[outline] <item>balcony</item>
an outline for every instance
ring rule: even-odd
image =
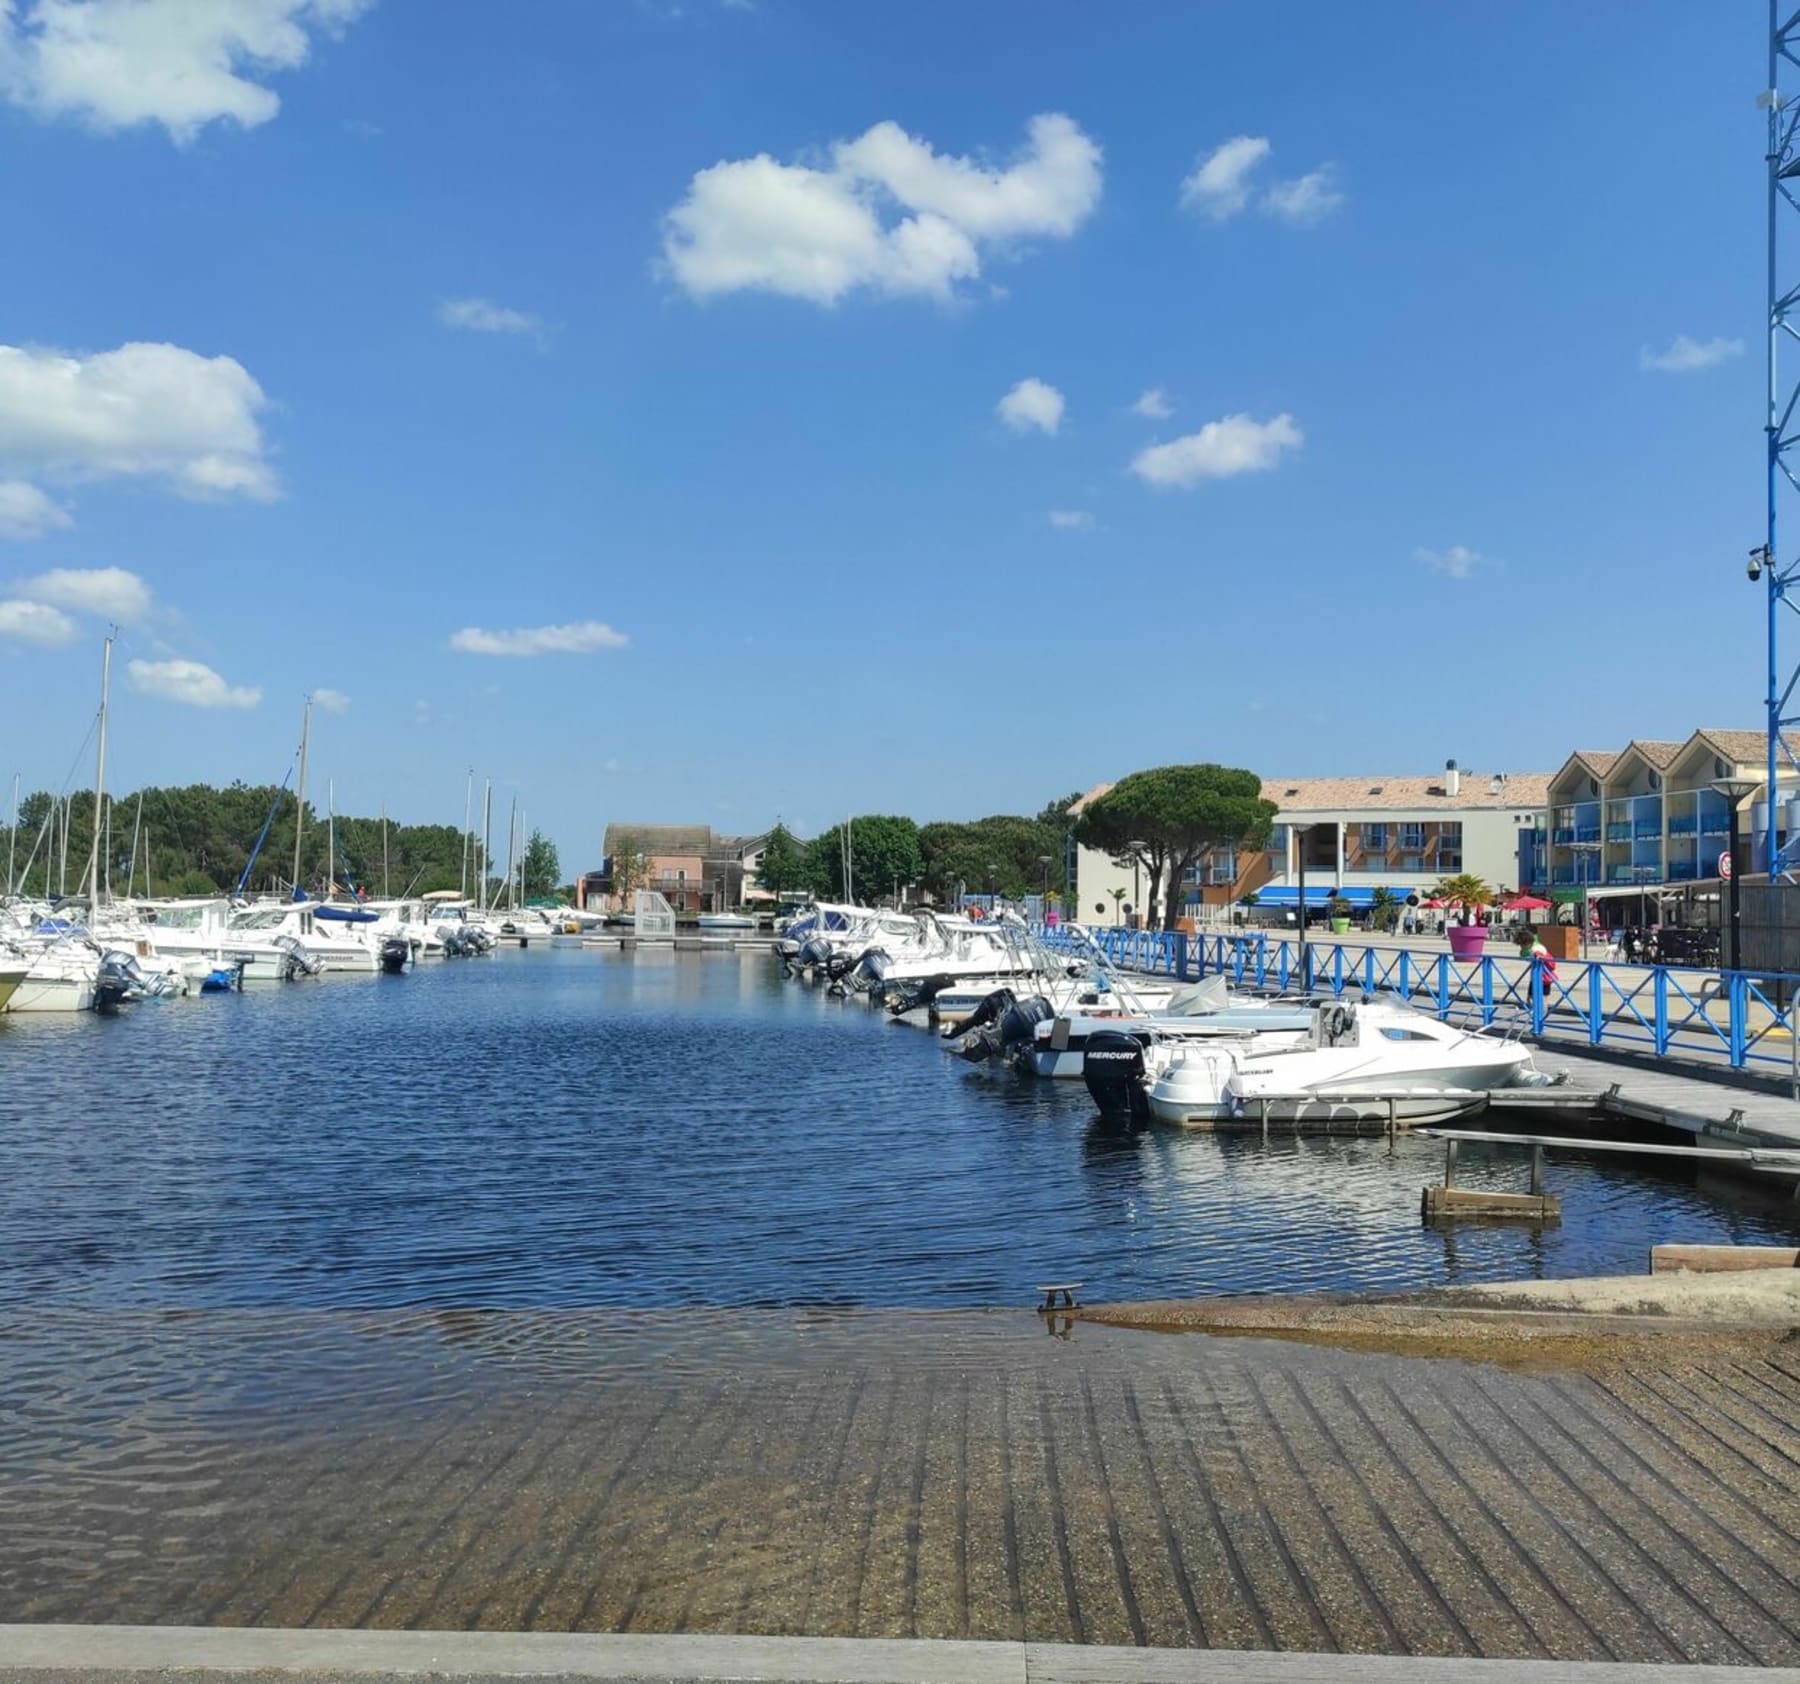
[[[1668,873],[1670,881],[1691,881],[1697,878],[1697,867],[1693,860],[1677,860],[1672,862]]]
[[[1630,842],[1633,835],[1633,826],[1628,822],[1609,822],[1605,828],[1605,840],[1609,843]]]
[[[1632,832],[1633,840],[1653,840],[1660,839],[1661,833],[1660,823],[1654,820],[1648,821],[1639,819],[1633,823]]]
[[[1707,836],[1726,836],[1729,831],[1729,815],[1723,812],[1703,815],[1701,821],[1700,834]]]
[[[1578,881],[1573,867],[1560,865],[1552,867],[1551,876],[1551,883],[1556,886],[1572,886]]]
[[[1565,845],[1576,841],[1576,830],[1572,827],[1558,827],[1552,833],[1552,843],[1559,845]]]
[[[1669,823],[1670,836],[1691,836],[1697,834],[1699,829],[1699,817],[1690,814],[1672,817]]]
[[[1575,841],[1579,843],[1599,842],[1600,838],[1600,827],[1596,824],[1578,826],[1576,830]]]

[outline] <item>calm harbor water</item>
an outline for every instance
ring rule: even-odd
[[[1788,1219],[1704,1195],[1683,1179],[1615,1164],[1557,1163],[1551,1180],[1566,1202],[1561,1229],[1420,1228],[1418,1189],[1438,1172],[1439,1150],[1424,1142],[1248,1140],[1102,1129],[1080,1084],[1032,1083],[963,1066],[921,1032],[782,980],[765,952],[689,954],[537,949],[427,968],[404,978],[346,978],[138,1008],[117,1018],[0,1018],[0,1304],[108,1307],[1018,1306],[1042,1278],[1081,1278],[1091,1299],[1275,1290],[1353,1289],[1632,1270],[1658,1240],[1787,1241]],[[1468,1164],[1467,1180],[1511,1187],[1522,1173],[1518,1154]]]

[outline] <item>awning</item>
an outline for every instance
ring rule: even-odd
[[[1355,909],[1367,909],[1373,905],[1378,886],[1370,885],[1347,886],[1341,889],[1309,882],[1306,886],[1306,907],[1323,908],[1332,898],[1339,898]],[[1255,905],[1282,908],[1296,908],[1299,904],[1298,885],[1279,885],[1257,890]],[[1415,891],[1407,887],[1389,886],[1389,892],[1397,902],[1404,903],[1407,896]]]

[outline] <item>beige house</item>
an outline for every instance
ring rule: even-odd
[[[585,874],[577,884],[577,904],[588,910],[626,911],[631,894],[619,886],[614,875],[617,854],[628,845],[646,856],[646,871],[631,888],[660,891],[678,913],[734,910],[754,895],[754,864],[767,837],[717,836],[709,826],[615,823],[605,829],[601,870]]]

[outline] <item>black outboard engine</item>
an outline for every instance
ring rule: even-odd
[[[830,955],[826,962],[826,974],[834,982],[843,980],[860,962],[861,954],[851,955],[847,950]]]
[[[1005,1012],[1014,1004],[1016,997],[1011,989],[1002,987],[990,992],[961,1023],[946,1026],[942,1033],[945,1040],[961,1036],[966,1040],[974,1033],[998,1022]]]
[[[1145,1122],[1150,1116],[1146,1087],[1144,1050],[1142,1044],[1130,1034],[1111,1030],[1092,1032],[1087,1038],[1083,1063],[1083,1079],[1102,1117],[1115,1122]]]
[[[872,947],[863,953],[846,979],[851,987],[860,992],[873,992],[880,988],[891,961],[890,954],[878,947]]]
[[[412,961],[412,951],[410,942],[406,937],[397,935],[384,938],[380,946],[379,959],[381,970],[387,974],[401,974]]]
[[[108,950],[102,955],[95,990],[97,1004],[103,1008],[116,1006],[143,993],[145,979],[133,956],[118,950]]]
[[[810,938],[801,946],[798,957],[799,963],[803,966],[824,967],[831,959],[831,946],[823,937],[815,936]]]
[[[1021,1046],[1028,1048],[1033,1044],[1037,1024],[1054,1017],[1054,1009],[1046,997],[1039,995],[1013,1002],[1002,1014],[997,1025],[1002,1055],[1009,1054]]]

